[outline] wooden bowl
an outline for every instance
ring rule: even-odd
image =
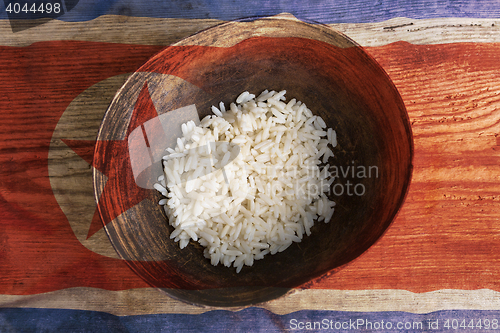
[[[162,50],[134,73],[117,93],[104,118],[98,136],[95,153],[95,164],[102,167],[94,171],[95,195],[106,232],[117,252],[135,272],[152,286],[160,288],[173,297],[190,303],[215,306],[242,306],[271,300],[307,283],[313,287],[315,279],[344,265],[359,256],[378,240],[391,223],[403,202],[411,179],[413,150],[412,134],[405,106],[393,83],[377,62],[352,40],[326,26],[306,23],[288,18],[267,18],[244,22],[230,22],[205,30]],[[245,266],[238,275],[233,267],[213,266],[203,255],[203,248],[193,241],[183,250],[168,237],[172,229],[162,208],[158,203],[162,196],[155,190],[140,188],[131,166],[140,155],[146,166],[156,164],[154,151],[143,155],[130,147],[131,133],[138,128],[148,131],[143,124],[171,111],[194,104],[201,119],[211,113],[210,106],[223,101],[227,105],[245,90],[257,94],[264,90],[287,90],[287,99],[295,98],[303,102],[337,132],[338,142],[332,164],[337,168],[338,177],[328,196],[337,203],[331,223],[316,222],[310,235],[281,253],[256,261],[252,267]],[[178,111],[173,121],[183,121],[183,113]]]

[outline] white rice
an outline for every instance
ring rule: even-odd
[[[330,148],[338,145],[335,130],[326,127],[325,121],[311,112],[305,104],[294,99],[286,103],[285,90],[278,92],[265,90],[257,97],[245,90],[227,110],[222,101],[218,107],[212,106],[212,111],[216,116],[206,116],[198,127],[191,121],[182,125],[183,137],[178,139],[176,149],[167,149],[168,154],[163,158],[164,175],[154,187],[167,197],[160,200],[174,230],[170,236],[183,248],[193,239],[205,247],[204,255],[215,265],[234,266],[239,273],[244,265],[249,266],[266,255],[284,251],[294,242],[300,242],[304,235],[309,235],[315,221],[329,222],[333,216],[335,203],[327,198],[326,193],[333,181],[328,170],[329,166],[320,167],[334,154]],[[213,144],[227,141],[232,144]]]

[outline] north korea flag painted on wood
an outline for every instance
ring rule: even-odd
[[[0,294],[27,295],[74,287],[91,287],[115,290],[148,287],[113,251],[102,230],[89,230],[95,217],[95,204],[92,194],[91,165],[95,136],[109,102],[129,74],[134,71],[163,47],[74,41],[37,42],[27,47],[0,47]],[[400,289],[420,292],[444,289],[500,289],[496,272],[500,270],[498,243],[499,226],[497,222],[498,198],[496,193],[498,158],[498,121],[499,43],[416,45],[399,42],[366,49],[380,62],[400,91],[414,126],[415,146],[415,170],[407,201],[394,223],[381,240],[355,261],[334,274],[326,276],[304,287],[314,288],[354,290],[373,289]],[[436,186],[458,196],[463,186],[463,179],[456,178],[437,184],[431,181],[440,175],[431,170],[452,165],[483,184],[482,198],[472,201],[466,197],[461,201],[469,203],[448,208],[435,205]],[[453,137],[447,141],[448,154],[441,154],[442,146],[429,144],[430,129],[446,129],[440,120],[453,116],[465,115],[469,112],[483,112],[486,116],[475,119],[455,118],[465,124],[461,133],[437,133],[437,140],[446,135]],[[441,115],[429,118],[430,107],[439,108],[442,103],[453,103],[453,108],[445,109]],[[457,82],[466,87],[471,78],[477,78],[477,92],[457,88]],[[436,102],[427,98],[439,86],[444,95]],[[477,93],[485,98],[474,104],[462,104]],[[476,232],[473,236],[466,231],[472,226]],[[458,141],[462,135],[469,135],[467,141]],[[459,158],[463,152],[469,159]],[[475,145],[487,148],[474,150]],[[455,108],[464,112],[454,114]]]

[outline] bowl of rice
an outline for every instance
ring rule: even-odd
[[[302,22],[286,15],[225,23],[200,32],[163,49],[132,74],[116,94],[104,117],[96,142],[94,164],[103,166],[94,170],[95,197],[104,228],[119,256],[146,282],[175,298],[192,304],[227,307],[262,303],[284,295],[296,288],[313,287],[322,276],[333,273],[361,255],[381,237],[390,225],[404,201],[411,180],[413,149],[411,128],[404,104],[396,88],[379,64],[352,40],[327,26]]]

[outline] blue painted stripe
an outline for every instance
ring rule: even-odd
[[[248,0],[244,1],[230,0],[172,0],[168,1],[160,0],[80,0],[74,8],[59,18],[68,22],[87,21],[106,14],[158,18],[214,19],[225,20],[233,20],[245,17],[256,16],[269,16],[284,12],[289,12],[302,19],[315,21],[328,24],[335,23],[359,23],[378,22],[397,17],[407,17],[417,19],[448,17],[493,18],[500,18],[500,7],[497,0],[482,0],[478,1],[456,0],[355,0],[313,0],[309,1],[295,0],[286,1],[264,0]],[[65,0],[67,7],[71,8],[77,0]],[[1,8],[0,19],[7,19],[4,8]],[[31,2],[35,0],[19,0],[19,2]],[[3,0],[0,5],[3,6]]]
[[[173,314],[142,315],[134,316],[117,316],[101,312],[73,310],[7,308],[9,309],[0,309],[0,332],[7,332],[154,332],[281,332],[285,331],[310,332],[328,331],[332,332],[347,331],[418,332],[445,332],[456,331],[467,332],[488,330],[499,331],[500,311],[483,311],[463,310],[439,311],[426,314],[415,314],[403,312],[351,312],[303,310],[286,315],[277,315],[262,308],[249,308],[236,312],[224,310],[210,311],[199,315]]]

